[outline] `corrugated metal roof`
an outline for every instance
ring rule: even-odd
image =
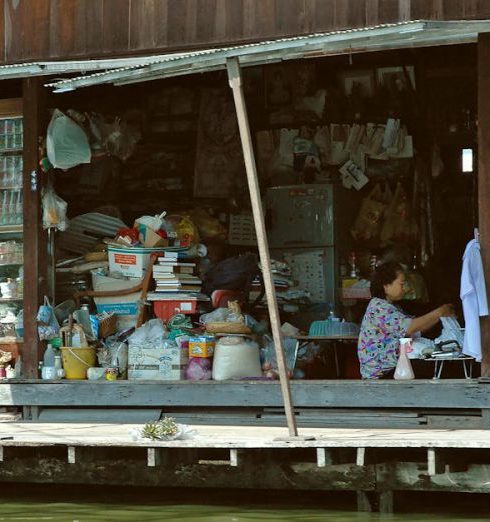
[[[414,21],[404,22],[300,36],[184,53],[147,57],[148,62],[130,64],[123,67],[46,84],[57,92],[63,92],[89,86],[104,84],[120,85],[167,77],[204,72],[226,68],[226,59],[238,57],[241,66],[246,67],[287,60],[332,55],[434,45],[444,45],[476,42],[479,32],[490,32],[490,20],[473,21]]]
[[[152,63],[168,55],[154,55],[150,56],[125,58],[85,60],[55,61],[46,61],[0,65],[0,79],[5,79],[20,78],[28,76],[35,76],[50,75],[58,73],[66,74],[86,71],[91,72],[101,70],[116,69],[136,66],[140,67],[145,64]],[[180,53],[177,56],[184,54]]]

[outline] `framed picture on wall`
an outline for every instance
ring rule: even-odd
[[[400,92],[406,90],[415,90],[415,72],[413,66],[397,66],[395,67],[385,67],[377,69],[377,82],[379,86],[394,91]]]
[[[353,96],[364,98],[368,98],[373,96],[375,87],[375,82],[373,70],[351,70],[340,73],[341,85],[343,88],[344,95],[348,97]]]

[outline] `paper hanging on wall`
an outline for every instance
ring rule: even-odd
[[[355,163],[349,160],[339,169],[341,176],[342,182],[344,187],[348,189],[353,188],[359,190],[366,185],[369,181],[369,179]]]

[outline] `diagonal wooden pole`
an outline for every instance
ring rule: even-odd
[[[236,109],[239,129],[243,152],[255,226],[266,296],[278,367],[281,388],[290,437],[298,437],[296,421],[293,408],[291,390],[286,364],[278,308],[272,274],[270,257],[260,192],[256,166],[244,96],[240,66],[237,58],[227,59],[227,68],[229,83],[232,90]]]

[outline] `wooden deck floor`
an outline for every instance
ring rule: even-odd
[[[43,446],[62,445],[66,446],[119,447],[217,448],[392,448],[467,448],[490,449],[490,433],[485,430],[468,430],[454,429],[442,430],[428,429],[424,430],[388,429],[347,429],[307,428],[299,430],[299,434],[303,436],[314,437],[314,440],[277,440],[288,436],[287,428],[269,427],[227,426],[189,426],[197,432],[193,439],[161,442],[147,440],[139,441],[132,440],[131,430],[142,425],[122,424],[96,424],[34,423],[15,422],[0,424],[0,446]]]
[[[142,424],[105,424],[6,422],[0,424],[0,483],[86,484],[192,488],[283,489],[297,490],[354,491],[357,495],[358,509],[391,512],[394,508],[394,492],[403,490],[444,492],[490,493],[490,434],[488,430],[471,429],[370,429],[306,428],[298,430],[302,438],[287,440],[288,430],[284,427],[198,425],[189,427],[197,432],[192,439],[162,442],[147,440],[134,440],[131,432]]]

